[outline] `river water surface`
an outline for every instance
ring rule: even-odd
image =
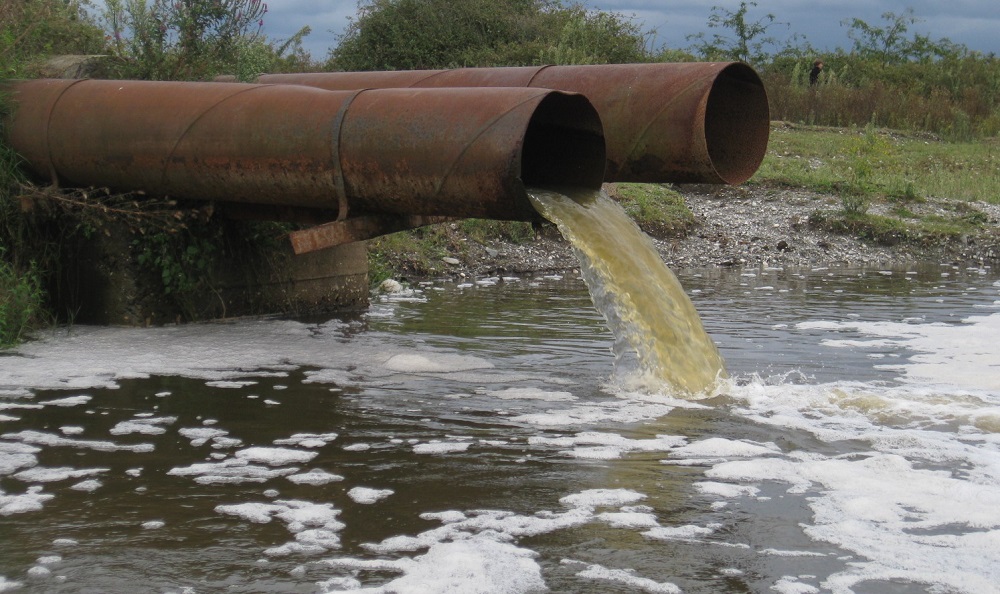
[[[578,275],[425,284],[414,292],[378,298],[362,316],[315,320],[256,319],[145,329],[80,327],[57,330],[0,357],[0,592],[489,592],[884,593],[1000,593],[1000,276],[988,270],[933,266],[901,270],[783,269],[681,271],[679,275],[731,375],[710,398],[684,401],[665,389],[636,392],[615,372],[611,336]]]

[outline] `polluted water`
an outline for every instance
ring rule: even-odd
[[[366,312],[319,319],[256,318],[150,328],[74,326],[52,329],[0,355],[0,591],[36,593],[120,592],[203,593],[712,594],[996,594],[1000,587],[1000,273],[989,267],[932,264],[889,269],[840,267],[678,270],[677,275],[722,355],[730,377],[701,376],[713,396],[693,399],[664,379],[658,392],[648,380],[638,388],[616,380],[615,338],[578,273],[431,280],[373,298]]]
[[[616,338],[615,355],[623,371],[622,375],[662,390],[664,383],[679,392],[692,396],[706,393],[725,372],[724,364],[716,346],[705,331],[697,311],[674,274],[663,262],[652,241],[603,189],[568,188],[557,190],[529,189],[529,199],[541,215],[557,225],[561,233],[572,245],[595,305],[604,316],[610,329]],[[635,368],[628,370],[625,364],[632,357],[636,357]]]

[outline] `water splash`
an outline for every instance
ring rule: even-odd
[[[630,350],[635,353],[640,377],[661,384],[665,382],[675,390],[691,396],[708,391],[725,372],[724,363],[715,345],[705,331],[695,308],[675,276],[663,262],[650,238],[642,232],[621,207],[602,190],[574,189],[565,190],[531,189],[528,196],[540,214],[557,225],[563,236],[570,241],[581,264],[581,271],[596,307],[602,312],[615,338],[616,371],[620,372]]]

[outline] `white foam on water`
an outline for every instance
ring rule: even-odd
[[[494,368],[493,364],[482,358],[470,356],[444,353],[434,356],[426,354],[411,353],[395,355],[389,358],[385,363],[386,368],[393,371],[412,373],[440,373]]]
[[[308,448],[320,448],[337,439],[338,433],[297,433],[287,438],[281,439],[277,439],[272,442],[275,445],[283,445],[296,446]]]
[[[685,443],[685,438],[676,436],[658,435],[652,439],[631,439],[615,433],[591,432],[582,432],[573,436],[552,438],[541,436],[533,436],[528,439],[529,445],[538,446],[572,447],[572,450],[563,450],[562,453],[573,457],[589,459],[616,459],[627,453],[637,451],[650,452],[671,450]]]
[[[319,504],[300,500],[277,500],[272,503],[248,503],[216,506],[215,511],[220,514],[234,516],[253,523],[268,523],[275,519],[284,522],[288,531],[294,534],[294,540],[278,546],[266,549],[264,553],[269,556],[286,556],[292,554],[316,554],[341,547],[339,533],[345,526],[337,518],[341,511],[326,503]]]
[[[741,485],[708,481],[694,483],[694,487],[700,492],[704,494],[725,498],[733,498],[743,496],[747,496],[751,497],[755,496],[760,492],[759,488],[749,485]]]
[[[642,533],[645,537],[658,540],[692,540],[713,534],[717,529],[721,527],[721,524],[713,524],[706,526],[689,525],[674,527],[668,527],[660,526],[652,528]]]
[[[92,400],[92,396],[86,395],[78,395],[40,402],[39,404],[46,406],[71,407],[85,404]]]
[[[144,443],[136,444],[116,444],[112,442],[91,440],[70,439],[54,434],[31,430],[26,430],[18,432],[0,435],[4,439],[16,440],[28,444],[86,449],[105,452],[128,451],[139,453],[150,452],[154,450],[153,444]]]
[[[731,390],[737,413],[752,421],[785,430],[804,431],[827,443],[854,442],[868,447],[850,454],[827,455],[812,451],[781,452],[774,444],[729,443],[707,440],[672,450],[668,462],[708,464],[707,481],[694,484],[702,494],[729,499],[757,496],[764,484],[782,485],[788,494],[806,494],[813,520],[803,525],[804,534],[817,541],[832,544],[856,556],[841,570],[823,578],[818,586],[834,592],[853,592],[856,585],[868,581],[912,582],[950,591],[969,593],[991,591],[1000,580],[1000,463],[1000,436],[989,422],[1000,400],[986,372],[984,385],[971,385],[973,378],[947,391],[924,385],[882,387],[846,382],[816,386],[770,385],[755,380]],[[925,356],[912,365],[924,370],[931,360],[950,360],[959,353],[948,340],[961,340],[964,334],[931,323],[920,329],[908,324],[873,326],[886,337],[890,327],[904,334],[911,347],[917,337],[937,336],[938,344],[918,338]],[[907,381],[913,380],[905,363],[900,370]],[[771,548],[761,554],[778,554]],[[851,328],[870,328],[852,323]],[[789,589],[802,584],[786,584]]]
[[[596,564],[589,564],[573,560],[565,559],[560,562],[565,565],[581,565],[586,567],[575,575],[580,577],[597,581],[606,581],[621,584],[649,594],[682,594],[682,590],[675,584],[667,582],[657,582],[651,579],[635,575],[635,571],[631,569],[612,569]]]
[[[250,463],[250,460],[243,458],[229,458],[216,462],[197,463],[184,467],[176,467],[167,472],[168,475],[193,477],[200,484],[224,484],[263,483],[272,479],[294,474],[298,471],[298,467],[273,468]]]
[[[42,579],[50,577],[52,573],[51,570],[46,567],[37,565],[32,567],[26,572],[28,577],[36,579]]]
[[[567,506],[577,508],[589,508],[619,506],[635,503],[646,498],[644,494],[628,489],[590,489],[581,492],[563,497],[558,501]]]
[[[330,559],[325,562],[334,567],[399,571],[405,575],[378,587],[349,590],[367,594],[417,593],[482,594],[517,594],[544,591],[546,587],[534,552],[511,544],[481,537],[473,537],[462,541],[435,543],[423,555],[390,563],[381,563],[367,567],[363,564],[357,564],[351,559]],[[335,589],[336,585],[320,583],[323,592],[328,593],[348,591]]]
[[[36,410],[44,408],[42,405],[29,403],[17,402],[0,402],[0,410]],[[21,396],[31,396],[30,392],[29,392]]]
[[[394,491],[390,489],[376,489],[364,487],[354,487],[348,491],[348,496],[355,502],[361,504],[373,504],[394,494]]]
[[[419,515],[422,519],[440,521],[442,525],[413,536],[401,535],[388,538],[378,543],[364,543],[362,547],[381,556],[428,549],[425,555],[391,561],[347,558],[330,559],[325,562],[336,567],[401,571],[405,575],[380,587],[361,591],[376,592],[433,592],[437,591],[519,593],[546,588],[536,562],[526,563],[536,555],[511,543],[519,539],[574,528],[593,522],[601,522],[617,528],[635,530],[651,526],[656,521],[651,516],[651,508],[633,505],[647,497],[643,494],[630,489],[589,489],[562,497],[559,502],[567,509],[560,511],[541,510],[532,515],[524,515],[502,510],[484,510],[428,512]],[[465,555],[486,556],[513,566],[509,568],[509,572],[530,570],[531,580],[526,582],[511,581],[514,575],[493,574],[472,560],[464,559]],[[418,578],[434,585],[430,590],[410,589]],[[444,557],[443,552],[462,550],[462,555]],[[598,508],[614,508],[618,511],[596,513]],[[427,559],[434,559],[437,567],[423,565]],[[458,575],[464,576],[461,581],[438,582],[439,579],[455,580]],[[516,553],[517,559],[510,559],[507,553]],[[649,587],[651,583],[637,581],[634,585],[641,583]]]
[[[165,526],[165,522],[161,520],[152,520],[141,523],[141,527],[146,530],[154,530],[162,528]]]
[[[51,468],[37,466],[14,474],[13,478],[17,479],[23,482],[35,483],[44,482],[55,482],[67,480],[73,478],[82,478],[104,473],[109,471],[109,468],[76,469],[67,467]]]
[[[41,448],[26,444],[14,442],[0,441],[0,476],[9,475],[21,469],[35,466],[38,462],[36,454],[41,451]]]
[[[538,413],[531,413],[512,416],[510,421],[542,427],[574,427],[594,425],[605,423],[629,423],[654,420],[663,417],[677,406],[670,404],[625,399],[621,399],[567,408],[553,409]]]
[[[63,426],[59,428],[60,432],[66,435],[78,435],[84,433],[85,429],[81,426]]]
[[[21,417],[16,417],[8,415],[2,414],[0,414],[0,422],[12,422],[19,421]]]
[[[177,417],[162,417],[158,418],[137,418],[119,422],[108,431],[112,435],[126,435],[136,433],[146,435],[159,435],[164,433],[168,430],[160,425],[172,425],[177,419]]]
[[[0,592],[6,592],[16,590],[22,588],[24,584],[20,582],[12,580],[8,580],[5,576],[0,576]]]
[[[208,381],[204,384],[210,387],[232,389],[238,389],[257,384],[257,381],[249,380],[240,381],[224,380],[216,380],[214,381]]]
[[[661,526],[655,514],[646,512],[623,512],[607,512],[596,515],[596,519],[602,521],[615,528],[634,529],[647,529]]]
[[[316,486],[327,484],[333,482],[343,481],[344,477],[340,475],[330,473],[320,469],[314,469],[304,473],[292,474],[285,477],[288,480],[296,484],[306,484]]]
[[[191,445],[197,447],[203,445],[209,441],[228,435],[228,431],[222,429],[207,427],[195,427],[193,428],[182,428],[177,431],[180,435],[191,440]]]
[[[419,454],[444,454],[462,452],[467,451],[471,444],[470,442],[453,442],[433,441],[428,443],[419,443],[413,446],[413,452]]]
[[[371,444],[367,443],[361,443],[357,443],[346,445],[341,448],[345,451],[353,451],[351,452],[366,451],[372,448]]]
[[[561,391],[552,391],[534,387],[526,387],[524,388],[508,388],[503,390],[491,391],[486,392],[487,395],[502,400],[537,400],[554,402],[561,401],[568,401],[577,400],[576,396],[569,392]]]
[[[95,491],[100,488],[104,484],[100,481],[95,479],[87,479],[89,480],[82,481],[71,486],[70,485],[70,489],[86,492],[91,492]]]
[[[0,489],[0,516],[4,516],[22,513],[32,512],[42,510],[44,502],[54,498],[53,494],[42,493],[42,486],[30,486],[25,493],[18,495],[8,495],[4,490]]]
[[[877,338],[846,341],[831,339],[824,341],[827,346],[883,348],[887,345],[914,350],[917,354],[898,367],[904,380],[926,386],[937,385],[953,390],[956,386],[970,389],[1000,391],[1000,362],[996,337],[1000,335],[1000,312],[988,315],[968,317],[957,324],[848,321],[844,322],[805,322],[797,325],[802,329],[852,330]]]
[[[800,582],[799,579],[793,576],[784,576],[775,583],[770,589],[781,594],[817,594],[821,591],[814,586]]]
[[[313,451],[304,451],[285,448],[259,447],[252,447],[236,451],[234,455],[238,459],[253,463],[262,463],[271,466],[281,466],[296,463],[307,463],[317,456],[317,452]]]
[[[760,444],[742,440],[734,440],[722,438],[708,438],[675,448],[672,452],[673,455],[680,457],[704,459],[719,459],[757,457],[780,454],[780,449],[773,443]]]

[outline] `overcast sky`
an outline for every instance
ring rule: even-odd
[[[850,48],[851,42],[841,21],[857,17],[875,26],[885,26],[881,16],[885,12],[903,13],[910,6],[920,20],[909,31],[928,35],[935,40],[946,38],[980,52],[1000,54],[1000,0],[912,0],[905,2],[882,0],[758,0],[756,8],[751,7],[747,20],[755,20],[770,12],[786,25],[775,25],[768,33],[782,42],[796,32],[818,49]],[[586,7],[632,16],[644,31],[657,31],[656,44],[682,49],[691,45],[686,36],[708,31],[706,23],[713,6],[721,6],[732,11],[739,7],[739,0],[583,0]],[[273,42],[287,39],[307,24],[313,30],[303,43],[315,61],[324,59],[343,31],[348,19],[356,14],[357,0],[269,0],[264,31]]]

